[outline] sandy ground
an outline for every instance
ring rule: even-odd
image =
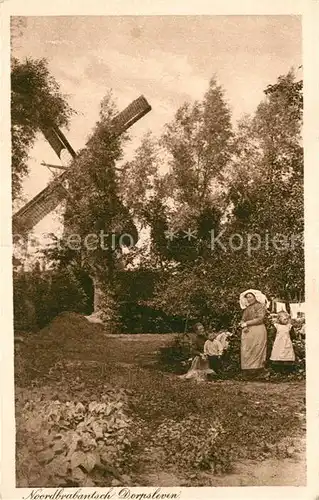
[[[200,475],[194,480],[199,486],[203,483],[202,485],[215,487],[264,486],[297,486],[301,487],[306,486],[306,463],[305,440],[298,440],[298,450],[293,457],[280,460],[278,459],[267,459],[263,461],[248,461],[237,462],[232,473],[228,474],[216,475],[204,473]],[[173,472],[158,471],[154,472],[148,472],[142,484],[157,485],[163,487],[173,487],[185,485],[183,479],[176,476]]]
[[[284,460],[267,460],[263,462],[246,462],[236,465],[234,473],[228,475],[214,476],[205,479],[210,479],[210,486],[214,487],[267,486],[306,486],[306,476],[305,465],[303,461],[296,461],[289,458]],[[183,481],[171,474],[161,471],[147,475],[147,482],[151,485],[155,485],[163,487],[172,487],[183,486]]]

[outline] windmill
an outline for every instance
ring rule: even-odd
[[[13,216],[12,224],[13,234],[23,236],[28,234],[36,224],[55,209],[62,202],[68,199],[69,193],[67,186],[68,176],[68,167],[64,167],[45,164],[49,167],[62,168],[63,172],[55,177],[43,190],[16,212]],[[135,123],[150,111],[151,107],[144,96],[140,96],[130,104],[112,120],[110,125],[111,133],[111,140],[114,140],[127,130]],[[42,133],[60,160],[65,166],[69,159],[73,160],[77,156],[74,150],[60,129],[53,122],[41,128]],[[94,302],[94,311],[98,310],[101,293],[97,281],[93,279],[95,291]]]
[[[47,215],[53,211],[68,195],[66,184],[68,173],[67,168],[63,173],[59,175],[44,189],[14,214],[12,223],[13,229],[13,234],[25,235]],[[135,123],[150,111],[151,107],[144,96],[140,96],[129,105],[111,121],[112,134],[115,139],[131,127]],[[47,127],[42,129],[43,134],[61,161],[63,161],[65,156],[75,158],[76,154],[69,142],[59,128],[54,123]]]

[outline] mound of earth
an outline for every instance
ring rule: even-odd
[[[16,382],[25,385],[27,381],[25,377],[33,379],[39,376],[49,373],[50,368],[57,362],[68,358],[70,353],[80,358],[85,357],[86,353],[94,348],[98,349],[100,345],[106,342],[105,337],[106,331],[103,325],[89,322],[83,315],[71,312],[64,312],[59,315],[47,326],[41,330],[35,333],[24,335],[17,337],[22,340],[15,343],[15,372]]]
[[[37,335],[43,339],[48,338],[54,338],[57,342],[74,341],[81,341],[89,336],[91,338],[97,335],[102,335],[106,333],[103,325],[96,323],[90,323],[86,318],[86,317],[80,314],[72,312],[63,312],[55,318],[53,320],[50,324],[39,331]]]

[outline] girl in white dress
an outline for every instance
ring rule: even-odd
[[[280,311],[277,316],[277,323],[275,324],[276,330],[276,335],[271,354],[270,359],[278,371],[290,371],[295,360],[295,355],[291,338],[292,328],[290,316],[286,311]]]

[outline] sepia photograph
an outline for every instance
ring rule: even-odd
[[[12,259],[14,343],[15,488],[107,488],[118,492],[118,498],[129,498],[135,487],[158,488],[157,496],[135,498],[179,498],[160,495],[161,488],[201,487],[306,486],[306,311],[304,249],[304,177],[302,16],[291,15],[66,15],[10,17]]]

